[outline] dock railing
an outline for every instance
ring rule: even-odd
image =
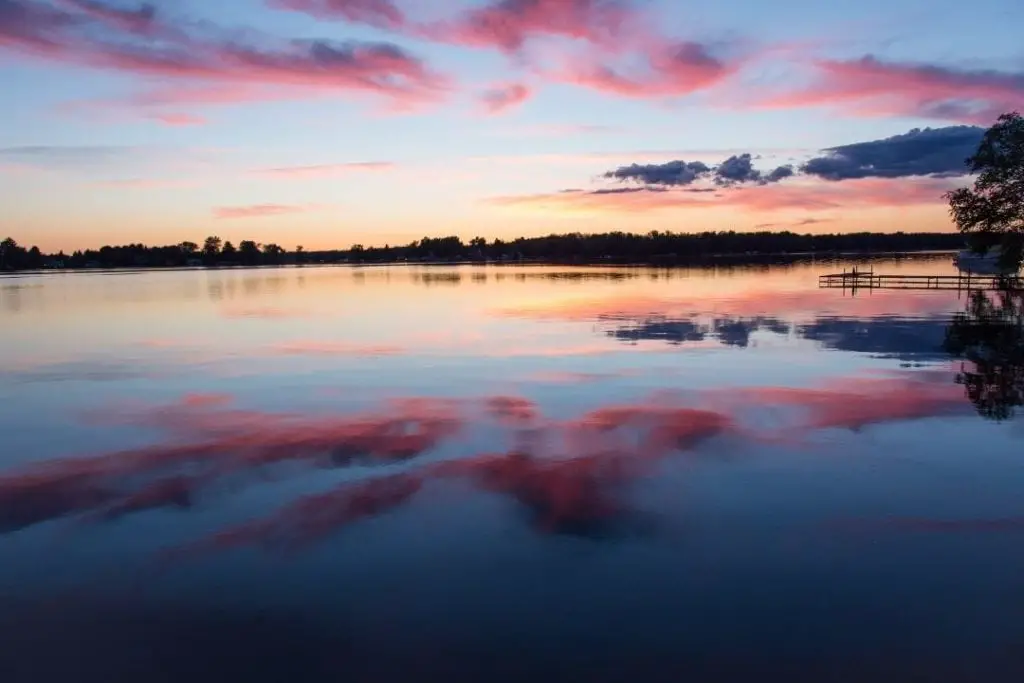
[[[956,275],[887,275],[874,273],[873,268],[866,270],[860,270],[855,267],[851,270],[819,276],[819,288],[864,289],[944,290],[990,290],[1005,289],[1018,291],[1024,289],[1024,281],[1017,275],[983,274],[962,272]]]

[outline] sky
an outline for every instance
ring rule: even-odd
[[[813,232],[953,230],[941,194],[969,182],[962,163],[1000,113],[1024,109],[1024,4],[1013,0],[862,0],[856,3],[650,0],[217,0],[0,0],[0,233],[50,252],[128,243],[169,244],[212,236],[318,249],[405,243],[427,236],[507,238],[556,232],[758,230]]]

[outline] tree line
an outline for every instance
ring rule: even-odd
[[[636,263],[659,264],[686,263],[719,256],[764,256],[768,255],[903,252],[962,249],[963,237],[955,233],[859,233],[812,235],[789,232],[723,232],[681,233],[653,231],[645,234],[614,232],[597,234],[569,233],[507,240],[476,237],[466,242],[456,236],[425,238],[400,246],[367,247],[357,244],[345,250],[307,251],[300,245],[290,252],[277,244],[260,244],[251,240],[240,241],[237,246],[216,236],[207,237],[202,245],[189,241],[167,246],[149,246],[139,243],[66,253],[44,254],[37,247],[23,248],[11,237],[0,242],[0,269],[11,270],[51,268],[130,268],[251,266],[314,263],[478,262],[537,261],[568,263]]]
[[[721,232],[681,233],[652,231],[645,234],[618,232],[596,234],[568,233],[510,240],[474,238],[465,244],[459,237],[427,238],[402,246],[366,247],[356,245],[342,255],[350,261],[375,263],[422,260],[508,261],[513,260],[559,262],[661,263],[687,262],[721,256],[750,256],[810,253],[831,254],[845,252],[900,252],[959,249],[963,247],[963,237],[947,233],[868,233],[809,235],[790,232]]]
[[[201,266],[240,266],[279,265],[289,261],[289,253],[277,244],[260,244],[251,240],[242,240],[237,246],[216,236],[210,236],[201,246],[188,240],[175,245],[150,247],[140,243],[115,246],[104,246],[98,249],[78,250],[69,255],[63,252],[44,254],[35,246],[26,249],[9,236],[0,243],[0,270],[23,270],[53,268],[147,268]],[[291,263],[302,257],[303,249],[300,245],[291,255]]]

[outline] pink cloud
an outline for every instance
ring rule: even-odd
[[[529,87],[521,83],[514,83],[489,89],[481,95],[480,99],[487,111],[492,114],[498,114],[519,106],[532,96],[532,92]]]
[[[200,116],[183,113],[159,113],[151,116],[152,119],[169,126],[179,127],[203,125],[207,123],[206,119]]]
[[[491,416],[501,422],[515,425],[529,423],[539,418],[540,414],[537,405],[531,400],[515,396],[496,396],[488,398],[485,402],[486,409]]]
[[[741,66],[740,62],[729,63],[711,54],[707,46],[693,41],[663,45],[658,43],[644,51],[644,64],[642,68],[618,69],[596,60],[578,62],[547,75],[557,81],[582,86],[617,96],[631,98],[675,97],[688,95],[718,85],[735,74]]]
[[[671,189],[644,187],[611,188],[588,191],[577,189],[551,193],[494,197],[486,201],[494,205],[506,207],[520,207],[565,212],[627,213],[719,207],[723,206],[736,207],[753,213],[791,209],[814,210],[828,210],[849,207],[897,207],[938,204],[944,201],[942,195],[954,186],[951,181],[943,179],[882,179],[866,178],[840,182],[817,182],[785,183],[737,188],[697,188]]]
[[[172,59],[163,54],[131,52],[104,52],[94,56],[101,65],[134,72],[164,77],[210,80],[232,84],[304,88],[313,90],[360,91],[387,95],[401,99],[434,98],[443,81],[429,72],[423,64],[408,55],[399,47],[387,44],[352,44],[334,45],[324,42],[318,42],[305,47],[286,50],[271,50],[213,43],[194,45],[196,59]]]
[[[62,4],[63,10],[21,0],[8,0],[10,7],[0,21],[0,48],[63,62],[185,82],[184,92],[201,92],[222,102],[224,97],[212,94],[222,88],[236,100],[242,95],[248,98],[274,98],[281,90],[305,96],[362,93],[383,96],[398,107],[438,101],[448,89],[449,80],[433,71],[422,62],[392,43],[297,41],[280,44],[266,38],[263,46],[225,34],[208,25],[169,26],[158,17],[147,19],[159,33],[160,41],[111,33],[110,22],[122,12],[96,0],[78,0]]]
[[[615,43],[635,27],[638,12],[629,3],[618,0],[492,0],[489,4],[470,10],[456,20],[433,25],[422,32],[443,41],[467,46],[497,48],[509,52],[517,51],[530,39],[536,37],[557,37],[588,41],[608,45]]]
[[[470,7],[447,19],[426,22],[413,20],[394,0],[267,0],[270,7],[305,13],[320,19],[356,22],[396,31],[421,39],[470,47],[498,49],[509,53],[520,51],[529,40],[537,38],[560,38],[579,40],[614,48],[627,39],[634,43],[641,32],[644,16],[632,0],[488,0],[481,6]]]
[[[1024,100],[1024,73],[958,69],[931,65],[884,62],[870,55],[856,60],[820,60],[815,63],[819,78],[805,88],[767,97],[761,103],[766,106],[782,108],[816,106],[847,107],[852,114],[872,116],[902,115],[945,119],[990,126],[999,114],[1018,108]]]
[[[737,72],[739,64],[728,64],[712,54],[708,46],[692,41],[675,42],[660,36],[653,29],[654,21],[642,3],[629,0],[493,0],[440,21],[419,22],[412,19],[390,0],[270,0],[272,6],[305,12],[321,19],[343,19],[391,29],[412,37],[473,48],[494,49],[523,58],[526,45],[547,39],[559,39],[587,46],[587,55],[576,54],[564,68],[550,68],[550,57],[528,57],[537,64],[536,71],[554,82],[573,84],[624,97],[639,98],[683,96],[718,84]],[[482,98],[490,111],[500,111],[525,100],[530,93],[522,86],[499,89]],[[607,62],[628,54],[629,67],[615,67]]]
[[[392,0],[269,0],[269,5],[275,8],[304,13],[323,19],[337,19],[362,23],[381,28],[399,28],[405,26],[407,22],[405,15]]]
[[[397,399],[381,409],[363,414],[314,416],[232,409],[226,397],[187,395],[173,405],[124,412],[98,413],[96,418],[106,423],[131,424],[157,428],[171,435],[166,443],[120,451],[48,461],[0,475],[0,531],[16,529],[62,517],[97,511],[102,518],[169,506],[179,506],[215,479],[287,462],[301,462],[338,467],[357,461],[382,464],[412,459],[455,437],[464,427],[464,419],[454,403],[440,399]],[[181,468],[190,472],[186,478],[180,474]]]
[[[769,387],[740,390],[733,393],[731,398],[740,402],[753,401],[759,404],[773,406],[792,406],[804,414],[798,430],[811,430],[838,428],[858,430],[870,425],[906,421],[964,413],[970,411],[970,405],[964,400],[963,389],[944,376],[938,381],[907,375],[893,378],[843,378],[816,388]]]
[[[5,7],[5,12],[0,18],[0,48],[23,51],[35,56],[43,56],[59,53],[62,48],[62,32],[73,27],[73,17],[58,9],[21,0],[14,0]]]
[[[712,54],[710,46],[692,41],[674,41],[658,34],[655,19],[642,2],[634,0],[492,0],[437,21],[416,21],[391,0],[268,0],[271,6],[302,12],[321,19],[359,22],[418,39],[471,48],[494,49],[516,57],[520,64],[526,64],[541,77],[556,83],[577,85],[619,97],[656,98],[685,96],[720,84],[738,72],[742,62],[727,62]],[[504,92],[497,91],[483,98],[486,108],[497,112],[525,100],[529,93],[518,88]],[[559,53],[550,51],[552,40],[572,45],[573,51]],[[566,60],[562,66],[549,66],[556,60]]]
[[[730,192],[729,196],[733,204],[752,211],[769,211],[792,208],[813,209],[841,208],[847,206],[892,207],[938,204],[944,203],[943,194],[953,187],[953,181],[941,179],[880,179],[866,178],[839,183],[821,184],[781,184],[747,187]]]
[[[635,476],[631,464],[614,456],[590,455],[559,461],[537,458],[528,452],[514,451],[508,454],[485,457],[470,463],[462,474],[482,490],[514,499],[529,515],[532,526],[542,534],[585,533],[591,529],[597,531],[613,522],[624,512],[624,505],[615,498],[616,488]]]
[[[629,451],[635,458],[659,460],[678,450],[687,450],[712,437],[733,431],[735,427],[733,417],[718,411],[643,403],[632,405],[614,405],[596,409],[569,423],[570,430],[568,442],[577,448],[592,449],[603,452],[609,449]],[[643,437],[636,442],[637,431]]]
[[[92,518],[101,520],[110,521],[136,513],[165,508],[189,508],[192,504],[198,489],[206,482],[205,478],[176,475],[144,484],[120,498],[112,500],[93,513]]]
[[[233,527],[180,549],[174,556],[182,557],[246,546],[258,546],[290,550],[320,541],[355,522],[391,511],[411,500],[427,480],[461,478],[485,492],[512,498],[528,513],[533,526],[538,532],[576,534],[597,530],[629,512],[617,498],[617,489],[647,472],[652,465],[673,454],[691,449],[733,428],[730,418],[714,412],[684,408],[656,408],[642,405],[600,409],[571,422],[540,424],[535,404],[519,397],[495,397],[487,402],[496,411],[495,418],[513,429],[520,427],[537,438],[520,439],[522,448],[506,453],[487,453],[415,468],[407,472],[356,482],[346,482],[327,493],[304,497],[265,518]]]
[[[254,174],[285,178],[301,179],[323,177],[334,177],[353,173],[368,172],[377,172],[394,170],[397,166],[393,162],[374,161],[285,167],[255,170]]]
[[[346,483],[326,493],[303,497],[264,519],[241,524],[214,534],[203,540],[172,552],[171,557],[181,559],[211,551],[223,551],[238,547],[264,546],[287,551],[293,551],[324,540],[345,527],[364,519],[376,517],[409,501],[422,487],[423,479],[405,473],[385,477],[352,483]]]
[[[273,204],[229,207],[218,207],[213,210],[215,218],[223,220],[232,219],[240,219],[270,217],[274,216],[301,213],[307,210],[305,207]]]

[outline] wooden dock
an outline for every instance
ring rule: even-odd
[[[1024,290],[1024,281],[1021,277],[992,274],[961,273],[957,275],[893,275],[875,274],[873,270],[854,270],[819,276],[819,288],[833,288],[854,290],[863,289],[937,290],[967,291],[976,290],[1006,290],[1019,291]]]

